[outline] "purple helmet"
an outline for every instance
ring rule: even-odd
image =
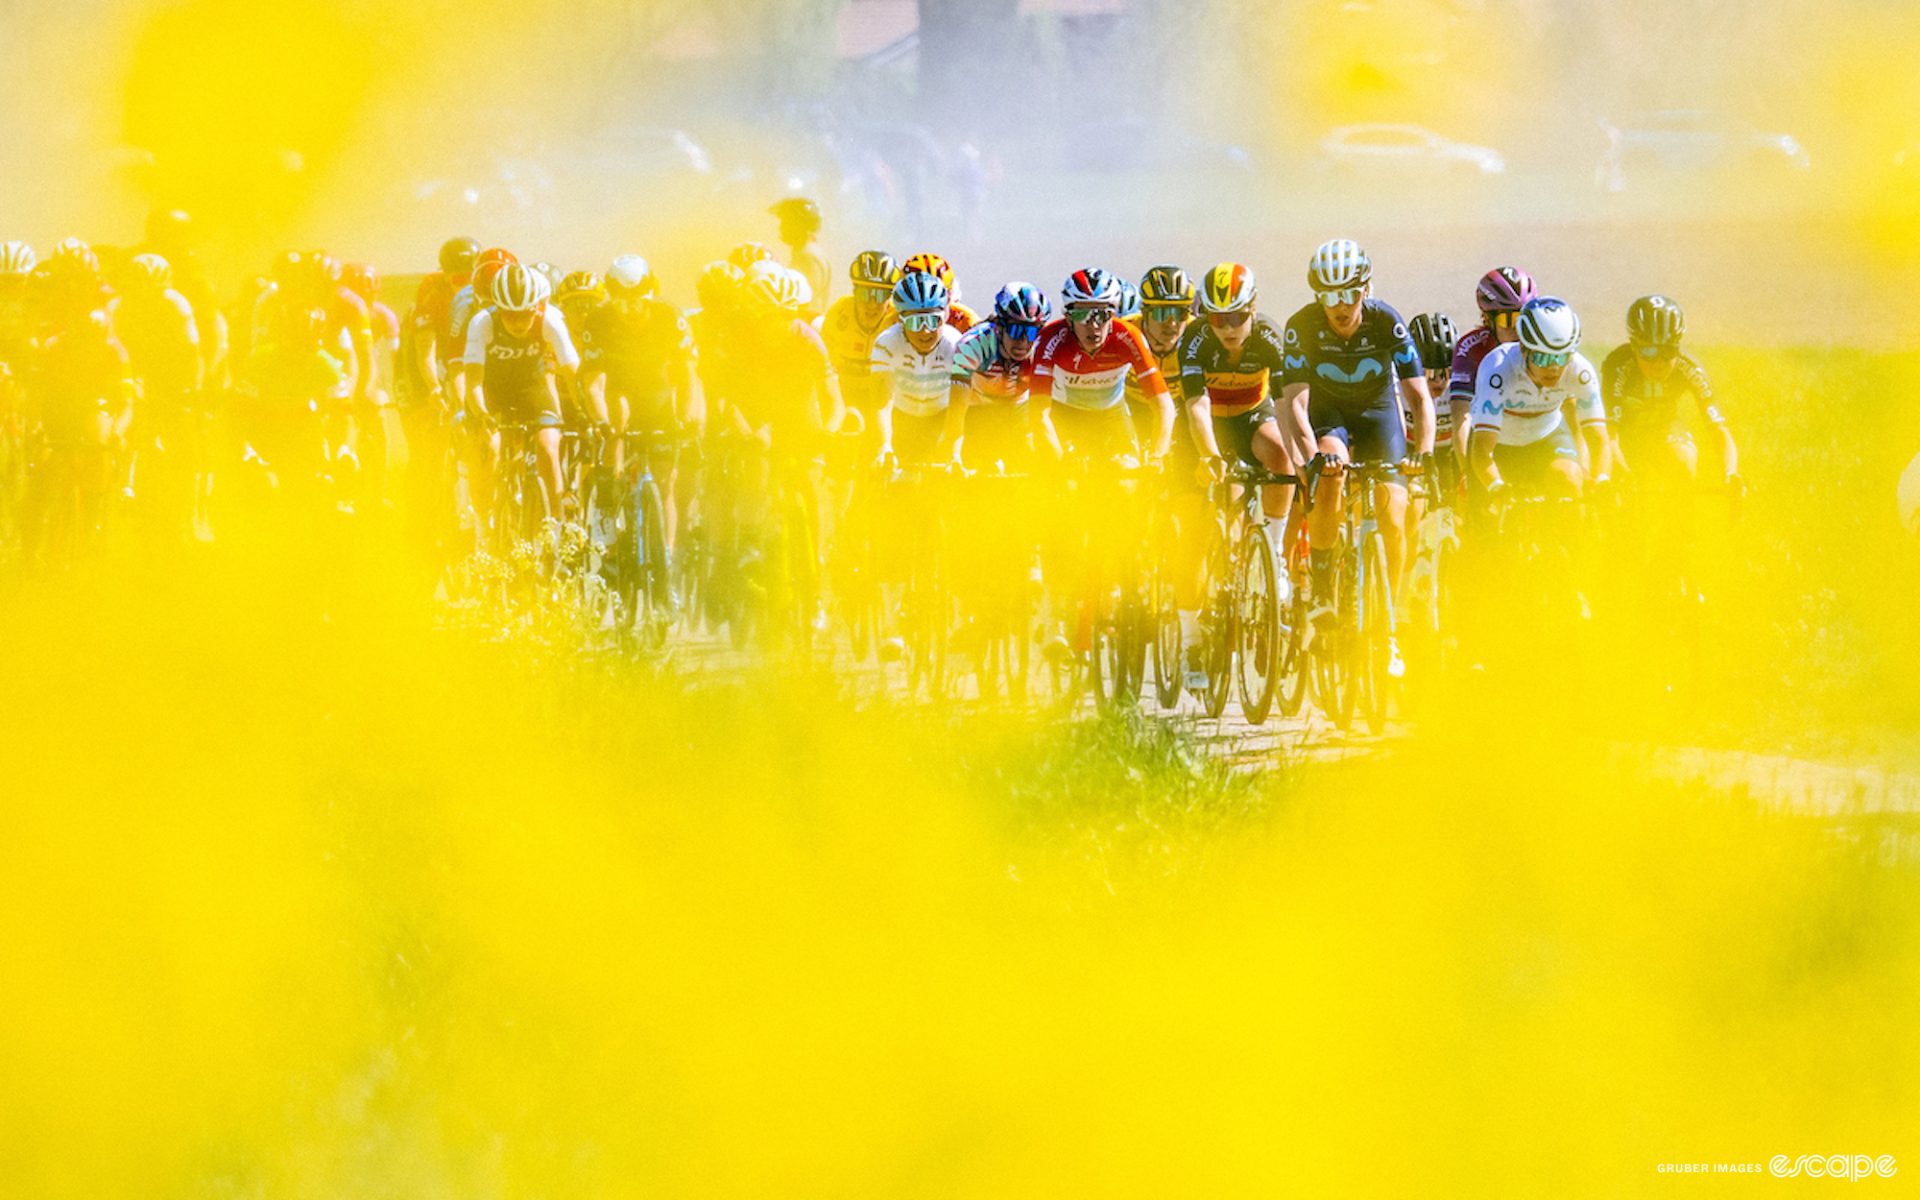
[[[1483,275],[1476,290],[1477,304],[1482,313],[1517,312],[1538,295],[1537,287],[1531,276],[1523,270],[1512,267],[1499,267]]]
[[[1015,282],[1004,286],[996,296],[994,304],[994,318],[1003,323],[1021,323],[1044,324],[1050,316],[1051,308],[1048,298],[1040,289],[1029,283]]]

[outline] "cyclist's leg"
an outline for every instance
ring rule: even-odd
[[[1375,512],[1384,540],[1392,595],[1401,597],[1408,557],[1408,488],[1404,478],[1395,476],[1376,484]],[[1399,404],[1395,402],[1369,409],[1353,429],[1353,450],[1357,460],[1394,466],[1405,460],[1407,447],[1404,415]]]

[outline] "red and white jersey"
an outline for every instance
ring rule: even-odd
[[[1483,325],[1469,331],[1457,339],[1449,377],[1446,399],[1449,403],[1471,404],[1474,398],[1480,365],[1488,353],[1499,343],[1494,330]]]
[[[1086,353],[1065,317],[1052,321],[1042,330],[1035,360],[1032,387],[1033,394],[1082,411],[1103,411],[1123,405],[1127,380],[1131,376],[1148,395],[1163,399],[1169,394],[1157,362],[1143,335],[1131,325],[1115,320],[1101,346],[1093,354]]]

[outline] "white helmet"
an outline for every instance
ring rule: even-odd
[[[32,272],[38,261],[37,256],[31,246],[22,241],[10,241],[0,244],[0,275],[27,275]]]
[[[1364,286],[1371,281],[1371,260],[1357,242],[1350,239],[1332,239],[1317,248],[1310,262],[1308,276],[1309,288],[1314,291],[1335,291]]]
[[[1525,350],[1545,354],[1570,354],[1580,342],[1580,325],[1577,315],[1565,301],[1556,297],[1540,297],[1529,302],[1521,311],[1517,324],[1519,341]]]
[[[515,263],[506,266],[495,278],[492,289],[495,306],[504,311],[518,313],[537,312],[551,296],[552,285],[543,273],[532,267]]]
[[[748,274],[747,286],[751,294],[770,307],[781,311],[796,311],[809,301],[811,290],[806,278],[798,272],[769,261],[756,262]]]
[[[644,258],[637,254],[627,253],[614,258],[609,266],[605,279],[610,290],[642,297],[650,295],[656,290],[657,282],[650,266]]]
[[[133,257],[130,262],[129,278],[142,284],[155,291],[165,291],[171,287],[171,266],[163,256],[150,253],[143,253]]]
[[[1119,278],[1099,268],[1088,268],[1073,273],[1062,286],[1061,297],[1063,307],[1108,306],[1118,309],[1122,296]]]

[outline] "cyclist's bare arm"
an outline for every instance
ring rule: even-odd
[[[972,390],[970,384],[956,381],[950,383],[948,404],[944,416],[941,438],[941,447],[950,455],[956,451],[963,437],[968,406],[971,400]]]
[[[1400,380],[1400,390],[1404,407],[1410,409],[1415,416],[1414,445],[1420,454],[1429,455],[1433,452],[1435,435],[1435,414],[1434,403],[1428,383],[1423,374]]]
[[[1491,486],[1501,481],[1499,472],[1494,460],[1494,452],[1499,436],[1496,430],[1476,426],[1471,432],[1469,452],[1471,467],[1475,475],[1484,485]]]
[[[1202,459],[1209,462],[1219,460],[1221,456],[1211,417],[1210,399],[1204,390],[1184,403],[1189,430]]]
[[[1592,471],[1592,477],[1596,479],[1608,477],[1611,473],[1611,441],[1608,424],[1600,421],[1590,421],[1580,425],[1580,432],[1588,447]]]
[[[1279,410],[1279,432],[1290,457],[1296,464],[1305,464],[1313,458],[1317,447],[1311,432],[1311,424],[1308,416],[1309,388],[1307,384],[1293,383],[1283,385]]]

